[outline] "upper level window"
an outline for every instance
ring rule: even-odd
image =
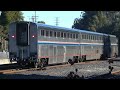
[[[41,30],[41,36],[44,36],[45,35],[45,31],[43,30]]]
[[[78,39],[78,34],[76,34],[76,39]]]
[[[63,32],[61,32],[61,37],[63,37]]]
[[[70,38],[73,38],[72,33],[70,33]]]
[[[57,32],[57,37],[60,37],[60,32]]]
[[[73,38],[75,39],[75,34],[73,34]]]
[[[67,33],[67,38],[69,38],[69,33]]]
[[[82,34],[82,39],[84,39],[84,34]]]
[[[66,38],[66,33],[64,33],[64,38]]]
[[[58,36],[57,35],[57,32],[54,32],[54,37]]]
[[[46,30],[46,36],[49,36],[49,32],[50,31]]]
[[[50,31],[50,35],[52,38],[53,34],[53,31]]]

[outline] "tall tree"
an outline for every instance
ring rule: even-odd
[[[8,31],[8,25],[12,22],[18,21],[22,21],[23,19],[22,12],[20,11],[1,11],[0,21],[0,25],[4,26],[3,27],[3,32],[5,40],[7,38],[9,37],[7,37]]]
[[[118,31],[114,29],[119,29],[116,27],[120,26],[118,24],[120,21],[120,11],[85,11],[85,12],[82,16],[82,18],[75,19],[74,22],[73,26],[72,27],[74,28],[87,30],[99,32],[114,34],[115,31]]]
[[[100,11],[85,11],[85,12],[82,16],[82,18],[78,19],[75,19],[74,21],[73,28],[81,29],[93,31],[98,31],[96,30],[102,27],[106,24],[107,21],[105,20],[107,20],[105,14],[104,16],[104,12]],[[75,21],[77,20],[77,22]]]
[[[46,24],[45,23],[44,21],[38,21],[38,23]]]
[[[87,30],[99,32],[101,33],[112,34],[117,36],[119,41],[118,44],[119,42],[119,48],[120,46],[120,11],[85,11],[85,12],[82,16],[82,18],[78,19],[76,19],[75,18],[74,23],[72,27],[74,28]],[[120,47],[119,49],[119,55],[120,53]]]

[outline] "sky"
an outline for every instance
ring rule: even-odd
[[[36,16],[38,16],[37,19],[37,21],[44,21],[46,24],[51,25],[56,25],[56,17],[58,17],[58,26],[62,27],[71,28],[74,22],[75,17],[76,18],[80,18],[81,12],[82,11],[36,11]],[[25,21],[32,21],[32,18],[31,20],[32,16],[35,16],[35,11],[22,11],[24,18]]]

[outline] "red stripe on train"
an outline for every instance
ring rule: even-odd
[[[49,58],[60,57],[58,58],[64,57],[64,55],[59,55],[55,56],[42,56],[38,58]],[[86,55],[77,54],[65,54],[65,56],[85,56]],[[94,56],[92,55],[98,55],[96,54],[86,54],[87,57],[88,56],[92,56],[90,55]]]

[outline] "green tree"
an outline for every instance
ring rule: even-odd
[[[85,12],[82,16],[82,18],[78,19],[75,19],[74,21],[73,28],[82,29],[92,31],[97,31],[97,30],[105,25],[107,21],[105,20],[107,20],[105,15],[104,12],[100,11],[85,11]],[[77,22],[75,21],[77,20]]]
[[[0,21],[0,25],[4,26],[3,27],[3,31],[4,37],[6,40],[8,37],[8,27],[11,22],[20,21],[24,20],[23,19],[22,12],[20,11],[1,11]]]
[[[79,18],[74,20],[74,23],[72,27],[74,28],[86,30],[94,31],[102,33],[111,34],[112,34],[117,36],[119,41],[118,44],[119,42],[119,48],[120,46],[120,11],[85,11],[85,12],[82,16],[82,18]],[[119,49],[119,55],[120,53],[120,47]]]
[[[44,21],[38,21],[38,23],[46,24],[45,23]]]

